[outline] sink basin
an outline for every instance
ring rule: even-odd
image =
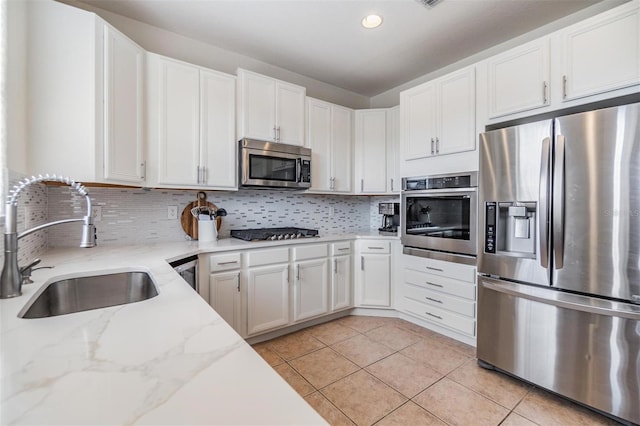
[[[145,272],[136,271],[87,276],[65,279],[53,282],[37,293],[17,315],[21,318],[41,318],[131,303],[146,300],[158,295],[157,290],[149,274]]]

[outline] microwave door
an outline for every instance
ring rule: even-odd
[[[479,214],[479,238],[478,273],[495,276],[508,280],[547,286],[551,284],[549,236],[550,232],[550,183],[553,121],[548,120],[539,122],[487,132],[480,135]]]

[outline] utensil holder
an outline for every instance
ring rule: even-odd
[[[198,241],[203,242],[209,242],[216,241],[218,237],[217,233],[216,220],[198,220]]]

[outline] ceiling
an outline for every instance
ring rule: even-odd
[[[79,0],[84,3],[223,48],[313,78],[370,98],[404,83],[601,1],[597,0],[442,0],[433,7],[425,6],[417,0],[362,1],[358,0]],[[383,24],[375,29],[367,30],[360,25],[362,18],[373,11],[383,16]]]

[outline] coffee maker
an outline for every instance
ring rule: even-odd
[[[400,211],[400,203],[379,203],[379,214],[383,215],[381,227],[379,229],[380,234],[386,234],[397,235],[398,228],[400,221],[399,213]]]

